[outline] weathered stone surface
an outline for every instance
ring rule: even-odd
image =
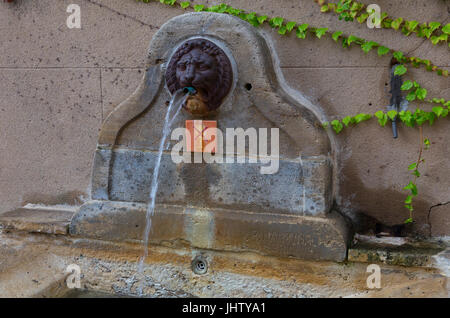
[[[339,157],[342,169],[338,175],[339,189],[336,199],[341,211],[349,215],[356,213],[363,212],[375,218],[381,223],[392,225],[403,224],[409,213],[404,207],[405,187],[411,180],[406,168],[413,162],[417,161],[420,138],[418,130],[400,126],[398,140],[393,139],[390,124],[381,129],[376,120],[361,123],[356,127],[346,129],[336,137],[338,141]],[[340,118],[344,115],[354,115],[362,112],[372,114],[389,104],[389,68],[328,68],[298,69],[283,69],[286,80],[323,107],[329,121]],[[424,153],[427,162],[422,166],[422,176],[420,180],[420,194],[416,199],[414,217],[415,221],[414,230],[426,236],[430,234],[428,215],[430,207],[440,202],[450,201],[450,177],[446,174],[450,169],[450,161],[443,158],[450,157],[450,149],[447,144],[448,122],[445,118],[436,122],[432,127],[424,125],[424,134],[432,140],[432,150]],[[450,99],[450,91],[448,87],[448,79],[431,73],[410,68],[410,72],[414,78],[429,90],[429,96],[441,96],[446,99]],[[418,107],[425,110],[431,110],[423,104],[415,102],[410,104],[411,111]],[[340,80],[343,75],[346,80]]]
[[[328,185],[331,179],[331,166],[327,158],[303,158],[290,161],[280,160],[278,173],[271,175],[264,175],[260,174],[261,163],[207,164],[174,164],[169,154],[164,154],[162,158],[157,202],[188,205],[219,207],[242,209],[252,211],[288,213],[304,215],[324,216],[331,209],[332,195]],[[148,202],[152,177],[157,154],[152,152],[145,152],[134,150],[117,150],[112,153],[108,150],[97,150],[92,189],[92,199],[134,202]],[[111,165],[111,170],[109,189],[107,183],[100,180],[107,180],[105,173]],[[110,163],[111,155],[115,159]]]
[[[333,262],[316,262],[263,256],[252,253],[235,253],[198,249],[174,249],[151,245],[148,257],[143,267],[143,275],[136,275],[139,260],[142,255],[142,246],[133,244],[123,244],[61,236],[56,237],[18,233],[0,233],[0,255],[4,256],[0,262],[0,297],[67,297],[74,294],[69,294],[64,279],[67,266],[73,264],[80,266],[82,275],[81,282],[83,289],[79,292],[101,292],[112,296],[121,295],[136,295],[139,288],[143,289],[144,294],[151,297],[275,297],[273,298],[358,297],[449,297],[448,278],[440,274],[437,269],[385,265],[381,266],[381,289],[371,290],[367,289],[367,264],[361,263],[338,264]],[[200,254],[207,261],[209,269],[206,275],[196,275],[191,268],[191,261]]]
[[[147,24],[130,17],[125,13],[115,12],[90,1],[84,0],[77,2],[81,10],[81,29],[69,29],[65,23],[70,14],[65,11],[72,2],[67,0],[61,1],[43,0],[39,2],[29,1],[16,1],[15,5],[1,4],[0,17],[0,28],[5,31],[2,35],[2,43],[9,43],[3,47],[3,53],[0,57],[0,66],[5,67],[107,67],[133,67],[145,65],[145,50],[153,34],[166,19],[162,16],[160,21],[154,20],[158,14],[154,15],[153,22]]]
[[[155,215],[151,218],[152,226],[150,237],[151,244],[179,247],[187,244],[192,248],[198,248],[242,252],[255,252],[267,255],[305,259],[343,261],[346,257],[348,234],[348,230],[344,220],[338,215],[333,213],[327,218],[281,215],[219,209],[211,209],[164,205],[157,205]],[[147,205],[143,204],[102,201],[92,201],[82,206],[70,224],[70,234],[77,237],[86,237],[103,240],[114,241],[141,241],[143,237]]]
[[[398,31],[383,29],[369,29],[366,24],[360,24],[356,22],[343,22],[334,14],[321,14],[319,6],[313,1],[293,1],[289,0],[281,1],[259,0],[255,1],[241,0],[230,0],[226,3],[237,8],[272,16],[281,16],[290,21],[309,24],[316,27],[328,27],[333,31],[341,30],[345,33],[372,40],[395,49],[414,54],[422,58],[428,58],[441,65],[449,65],[449,61],[446,55],[447,49],[444,44],[437,48],[429,42],[414,36],[406,37]],[[378,58],[375,52],[365,54],[358,48],[343,50],[340,43],[335,43],[334,41],[320,40],[312,36],[300,41],[293,33],[289,36],[281,36],[274,30],[266,29],[276,43],[283,66],[307,67],[328,66],[338,67],[357,66],[385,66],[389,64],[389,58]],[[441,1],[430,2],[429,0],[380,0],[376,2],[383,12],[387,12],[394,17],[402,17],[407,20],[430,21],[438,21],[442,23],[448,23],[448,3]],[[185,13],[185,11],[162,5],[156,2],[135,4],[119,0],[95,0],[93,1],[144,23],[158,26],[172,17]],[[195,4],[205,4],[201,1],[191,1]],[[209,4],[220,4],[220,1],[214,1]],[[418,16],[418,9],[420,13],[420,20]]]
[[[141,68],[135,69],[112,68],[101,69],[102,82],[103,110],[103,119],[106,119],[108,116],[114,109],[134,92],[142,79],[145,69]]]
[[[0,215],[0,226],[6,229],[24,231],[31,233],[35,232],[39,233],[56,234],[61,234],[63,235],[68,233],[68,228],[71,220],[76,211],[75,209],[69,210],[43,209],[21,208],[19,209],[4,213]]]
[[[445,204],[436,206],[430,209],[429,218],[431,229],[431,236],[450,236],[450,202]]]
[[[0,96],[0,129],[1,133],[0,148],[0,212],[8,211],[29,203],[52,205],[53,204],[80,204],[87,195],[92,170],[92,160],[101,121],[99,70],[86,69],[24,69],[18,70],[0,69]]]
[[[434,257],[447,248],[445,244],[433,242],[423,242],[398,238],[383,237],[381,238],[356,235],[352,246],[348,251],[348,260],[352,262],[377,263],[400,266],[417,267],[431,267],[435,265]]]

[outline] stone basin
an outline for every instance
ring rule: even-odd
[[[394,239],[382,239],[362,237],[349,251],[349,260],[345,262],[313,261],[268,256],[253,252],[216,251],[208,248],[194,248],[181,241],[176,243],[162,241],[157,244],[151,244],[149,255],[145,262],[143,283],[144,297],[341,297],[449,297],[448,266],[450,262],[450,250],[442,243],[431,242],[426,244],[416,245]],[[62,215],[69,216],[54,209],[49,212],[38,211],[34,209],[22,209],[20,215],[0,215],[0,297],[137,297],[137,290],[141,281],[137,275],[138,260],[142,255],[142,245],[137,243],[111,242],[93,239],[79,238],[68,235],[69,220],[63,232],[60,228],[48,226],[56,219],[63,223]],[[382,288],[373,290],[367,288],[367,266],[373,262],[381,267]],[[65,270],[71,263],[80,266],[81,276],[81,289],[68,289],[66,282],[68,275]],[[192,263],[199,255],[208,264],[207,274],[200,275],[193,272]],[[44,214],[46,219],[37,219]]]

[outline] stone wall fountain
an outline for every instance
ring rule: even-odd
[[[151,218],[150,244],[206,250],[245,251],[275,256],[317,260],[343,261],[346,256],[349,232],[343,217],[332,211],[333,195],[333,172],[336,166],[333,156],[332,142],[320,122],[317,109],[285,84],[278,67],[276,57],[267,40],[255,28],[232,16],[212,13],[192,13],[173,18],[162,27],[150,43],[147,70],[141,83],[135,92],[109,115],[102,127],[95,156],[93,168],[91,200],[82,206],[71,221],[70,232],[72,236],[110,241],[142,241],[147,223],[146,214],[168,104],[177,91],[184,89],[191,94],[183,104],[183,109],[173,121],[172,129],[186,127],[186,121],[208,120],[214,122],[221,131],[231,128],[279,129],[279,170],[273,174],[262,174],[260,169],[268,164],[259,161],[250,163],[251,152],[247,144],[245,153],[226,154],[246,159],[244,163],[234,159],[234,163],[174,162],[170,151],[178,140],[168,140],[161,157],[158,189],[154,214]],[[216,156],[221,151],[219,146],[215,151]]]
[[[0,215],[0,297],[235,297],[425,297],[449,297],[448,265],[450,258],[448,246],[441,242],[418,242],[405,238],[384,238],[356,235],[350,248],[351,232],[343,217],[332,208],[338,167],[333,136],[321,127],[321,110],[287,85],[280,70],[275,50],[265,33],[232,16],[212,13],[191,13],[174,18],[161,27],[150,45],[147,70],[137,90],[114,110],[103,124],[94,158],[90,201],[81,206],[54,206],[31,204]],[[382,267],[382,288],[367,290],[368,265],[376,263]],[[246,132],[249,142],[229,150],[227,129]],[[71,284],[79,275],[79,287]],[[349,267],[335,263],[347,260]],[[259,146],[255,154],[255,137]],[[179,157],[178,149],[186,151]]]

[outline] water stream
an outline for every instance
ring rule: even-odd
[[[158,152],[158,156],[154,166],[151,186],[149,200],[146,213],[146,223],[143,241],[144,241],[144,253],[139,262],[138,269],[138,274],[140,278],[143,272],[145,259],[148,257],[148,246],[152,223],[152,217],[155,211],[155,205],[158,188],[159,175],[162,156],[165,149],[166,140],[170,133],[172,125],[179,113],[185,101],[188,94],[182,90],[178,90],[173,96],[166,113],[165,120]],[[139,294],[142,295],[142,281],[139,290]]]

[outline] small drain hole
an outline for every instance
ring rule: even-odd
[[[191,267],[192,265],[192,269],[195,274],[202,275],[206,274],[208,270],[208,265],[206,261],[203,257],[199,256],[197,256],[192,262]]]

